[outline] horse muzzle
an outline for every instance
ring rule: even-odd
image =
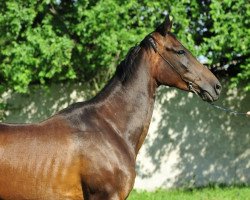
[[[218,100],[219,97],[221,92],[222,88],[221,84],[218,82],[212,87],[208,87],[202,88],[201,86],[199,93],[198,91],[198,95],[202,98],[202,100],[209,102],[213,102],[217,100]]]

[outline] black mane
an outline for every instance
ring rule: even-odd
[[[135,46],[131,48],[130,49],[125,58],[117,67],[116,69],[116,73],[121,81],[122,82],[126,82],[131,76],[136,69],[135,63],[136,65],[137,61],[136,63],[135,61],[139,53],[143,46],[146,49],[150,48],[151,46],[148,40],[148,37],[145,37],[145,39],[141,41],[141,43],[140,44]]]
[[[137,57],[139,52],[141,49],[140,45],[139,45],[132,47],[129,51],[124,60],[118,65],[116,69],[116,73],[121,81],[122,82],[124,82],[129,79],[129,78],[133,73],[135,69],[134,62],[135,58]]]
[[[146,50],[147,50],[152,47],[149,41],[147,36],[144,40],[142,40],[140,44],[135,46],[130,49],[125,58],[117,67],[115,73],[119,80],[123,83],[127,82],[130,78],[136,69],[137,69],[138,65],[137,65],[140,60],[140,58],[138,58],[139,53],[142,48],[142,47]],[[100,97],[102,97],[108,94],[107,92],[109,89],[111,85],[111,88],[113,83],[112,81],[114,77],[109,81],[109,82],[96,96],[89,100],[83,102],[79,102],[72,104],[66,108],[58,112],[60,113],[57,114],[66,114],[78,109],[85,105],[89,105],[88,104],[93,102]]]

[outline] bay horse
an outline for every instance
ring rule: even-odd
[[[60,111],[48,119],[39,123],[27,124],[0,124],[0,199],[9,200],[35,199],[58,200],[123,200],[127,198],[133,187],[136,174],[135,169],[136,158],[139,150],[147,134],[152,115],[156,89],[161,85],[165,85],[178,88],[185,91],[196,93],[205,101],[211,102],[218,99],[221,89],[221,85],[215,76],[209,70],[196,60],[194,56],[178,41],[171,31],[172,23],[167,15],[163,23],[147,36],[136,46],[131,49],[124,60],[119,64],[114,75],[102,91],[90,100],[76,103]]]

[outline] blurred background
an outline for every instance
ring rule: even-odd
[[[84,100],[93,96],[101,89],[110,78],[118,65],[131,47],[137,44],[159,24],[163,21],[166,14],[170,14],[173,18],[173,31],[181,42],[203,63],[216,74],[223,84],[223,93],[218,104],[241,111],[250,111],[250,4],[248,0],[181,0],[177,1],[171,0],[142,0],[138,1],[114,0],[36,0],[6,0],[0,2],[0,121],[17,123],[24,122],[35,122],[43,120],[63,108],[74,102]],[[250,185],[250,118],[236,116],[216,110],[192,95],[170,88],[160,88],[158,92],[156,107],[147,139],[139,155],[137,168],[138,176],[136,183],[137,188],[151,189],[159,187],[189,187],[213,184],[237,184]]]

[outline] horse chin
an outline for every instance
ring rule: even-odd
[[[219,98],[217,97],[213,97],[208,91],[200,89],[199,87],[199,89],[195,88],[192,88],[191,91],[192,92],[198,96],[204,101],[209,102],[213,102],[217,100]],[[190,92],[190,89],[189,90]]]
[[[209,92],[204,90],[205,91],[201,91],[199,94],[199,95],[202,99],[204,101],[209,102],[213,102],[217,100],[219,98],[217,97],[213,97]]]

